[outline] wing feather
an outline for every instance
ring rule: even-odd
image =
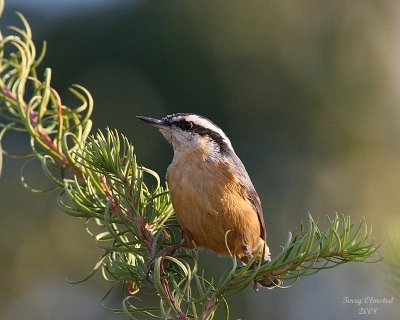
[[[266,242],[266,234],[264,218],[260,199],[248,174],[243,164],[235,153],[232,158],[235,164],[235,168],[234,169],[237,177],[238,177],[240,184],[243,189],[243,193],[245,197],[249,200],[257,214],[260,225],[260,237]]]

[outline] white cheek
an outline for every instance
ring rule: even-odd
[[[186,144],[187,142],[192,140],[192,134],[188,132],[184,132],[180,130],[176,130],[172,129],[171,134],[172,138],[178,143],[182,144]]]
[[[194,134],[192,133],[187,133],[186,138],[188,141],[192,141],[194,138]]]

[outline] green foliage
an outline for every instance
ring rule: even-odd
[[[330,219],[328,229],[323,232],[318,228],[314,219],[309,214],[307,227],[301,225],[300,231],[294,236],[290,233],[287,242],[278,256],[270,263],[252,260],[245,266],[232,257],[232,265],[218,280],[205,278],[203,270],[199,270],[197,251],[188,251],[181,247],[181,239],[167,187],[155,172],[138,164],[131,143],[122,135],[112,129],[90,135],[93,101],[88,91],[81,86],[73,85],[70,90],[80,104],[76,107],[68,107],[63,104],[60,96],[51,86],[51,70],[47,68],[42,79],[38,76],[37,69],[44,57],[45,43],[41,54],[37,55],[30,28],[23,16],[18,14],[22,22],[22,28],[9,27],[13,33],[1,38],[0,63],[0,142],[10,131],[26,131],[30,138],[31,152],[22,156],[40,160],[44,172],[60,192],[58,203],[67,214],[84,220],[88,231],[103,252],[92,272],[85,278],[77,282],[85,281],[98,270],[102,271],[104,279],[123,286],[124,297],[121,310],[110,309],[116,312],[123,312],[132,320],[139,314],[152,318],[175,319],[212,319],[220,305],[224,305],[225,319],[229,319],[228,297],[241,291],[256,280],[279,277],[288,288],[301,277],[348,262],[366,261],[377,249],[371,237],[371,229],[364,220],[354,226],[350,222],[350,218],[337,215]],[[160,301],[159,306],[140,306],[139,298],[146,299],[146,292],[156,293]],[[1,149],[2,153],[12,155]]]

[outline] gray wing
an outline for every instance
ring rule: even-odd
[[[260,225],[260,237],[266,242],[266,234],[264,218],[260,199],[245,168],[243,164],[236,154],[232,154],[231,157],[235,165],[236,176],[239,178],[240,182],[245,194],[251,203],[255,210],[257,214]]]

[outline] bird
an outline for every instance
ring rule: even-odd
[[[229,139],[221,128],[208,119],[200,115],[192,113],[175,113],[159,119],[152,118],[147,116],[136,116],[142,121],[158,129],[173,148],[174,153],[172,162],[168,167],[166,177],[170,193],[172,205],[175,211],[181,229],[185,248],[192,248],[203,247],[223,256],[232,255],[246,263],[257,254],[256,260],[270,261],[270,251],[266,242],[267,238],[263,213],[260,199],[250,178],[242,162],[236,154]],[[263,286],[271,288],[278,284],[275,278],[258,282]]]

